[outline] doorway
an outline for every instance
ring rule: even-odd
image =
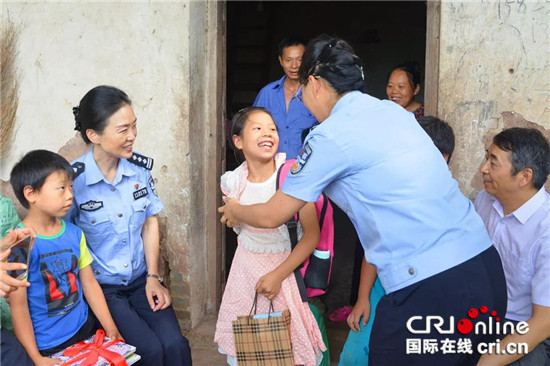
[[[366,71],[367,93],[381,99],[386,99],[385,86],[392,67],[407,61],[416,61],[425,71],[427,29],[431,31],[431,38],[437,38],[438,22],[430,28],[426,27],[428,14],[435,7],[429,3],[417,1],[389,2],[385,1],[351,2],[300,2],[228,1],[227,6],[227,77],[226,108],[228,120],[240,109],[251,105],[260,89],[269,82],[279,79],[283,73],[278,61],[278,41],[287,36],[296,35],[307,40],[324,33],[341,37],[350,43],[365,65]],[[351,280],[360,274],[353,262],[360,264],[362,252],[356,249],[357,236],[351,222],[341,210],[337,209],[335,213],[335,252],[331,282],[328,291],[322,298],[328,312],[354,302],[354,288],[358,281]],[[225,277],[228,274],[236,247],[236,234],[229,228],[226,232],[225,253]],[[226,170],[236,169],[238,164],[227,142],[226,159]],[[347,325],[341,337],[330,337],[329,343],[346,341]],[[424,102],[424,84],[417,101]],[[341,349],[341,344],[331,344],[331,349]],[[438,79],[436,75],[427,78],[426,82]],[[437,48],[430,47],[428,51],[437,53]],[[230,137],[228,129],[225,136]]]
[[[406,61],[417,61],[424,70],[426,47],[426,30],[427,6],[425,2],[410,1],[398,2],[377,1],[359,2],[275,2],[253,1],[228,1],[227,6],[227,76],[226,108],[228,120],[241,108],[251,105],[260,89],[268,83],[282,77],[282,70],[277,59],[277,44],[284,36],[297,35],[307,40],[323,33],[339,36],[351,43],[359,57],[363,60],[366,70],[367,93],[381,99],[386,99],[385,88],[388,75],[393,67]],[[235,247],[235,237],[231,230],[226,237],[226,269],[228,274]],[[227,170],[232,170],[238,165],[227,143]],[[422,88],[419,101],[424,102],[424,93]]]

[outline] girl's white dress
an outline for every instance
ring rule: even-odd
[[[277,268],[290,254],[291,246],[287,227],[283,225],[276,229],[260,229],[242,223],[235,230],[238,235],[238,246],[234,257],[219,311],[214,341],[218,344],[220,352],[228,355],[228,364],[236,365],[234,340],[232,330],[232,322],[239,316],[249,314],[255,294],[255,287],[259,278]],[[320,331],[307,302],[302,302],[293,272],[282,282],[280,291],[273,301],[275,311],[289,309],[291,316],[291,338],[295,364],[309,366],[318,366],[322,358],[322,351],[326,350]],[[246,162],[233,171],[227,172],[221,177],[221,188],[225,195],[239,200],[243,205],[267,202],[275,193],[277,171],[266,181],[259,184],[247,181],[248,171]],[[258,313],[268,313],[269,300],[261,294],[258,298]],[[285,162],[285,154],[277,154],[275,158],[277,169]]]

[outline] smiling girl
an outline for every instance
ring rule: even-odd
[[[300,226],[298,232],[303,234],[295,249],[291,252],[291,244],[286,224],[274,229],[260,229],[244,224],[234,230],[238,233],[238,246],[232,264],[219,312],[215,336],[220,352],[227,355],[228,364],[236,366],[235,349],[231,324],[239,316],[249,314],[256,291],[271,300],[276,311],[289,309],[291,316],[291,339],[295,364],[300,365],[314,366],[319,364],[325,349],[319,329],[307,302],[302,301],[293,271],[311,254],[319,241],[319,226],[316,211],[313,203],[309,203],[299,211]],[[225,195],[239,200],[244,205],[266,202],[275,193],[276,187],[277,170],[285,162],[285,153],[277,154],[279,139],[275,123],[267,110],[259,107],[251,107],[238,112],[233,119],[231,144],[235,152],[247,160],[233,171],[226,172],[221,178],[221,189]],[[261,295],[258,299],[258,313],[268,313],[269,302]]]

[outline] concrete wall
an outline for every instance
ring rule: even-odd
[[[156,159],[153,172],[165,208],[160,216],[163,233],[162,246],[163,262],[172,292],[174,305],[182,327],[189,328],[198,321],[204,312],[215,308],[215,299],[208,290],[207,254],[210,249],[216,250],[216,243],[205,243],[206,231],[216,233],[215,220],[205,226],[204,220],[205,210],[215,211],[215,198],[204,197],[205,174],[215,177],[220,175],[221,163],[207,164],[199,155],[217,154],[218,134],[212,134],[221,118],[218,85],[210,81],[219,70],[216,47],[222,24],[223,7],[214,1],[204,2],[114,2],[110,3],[2,2],[2,23],[12,22],[20,27],[18,66],[20,74],[20,96],[14,145],[7,158],[1,162],[0,177],[3,192],[11,196],[11,188],[6,184],[12,165],[28,150],[42,148],[59,152],[71,160],[87,149],[73,130],[74,122],[71,109],[90,88],[102,84],[115,85],[130,94],[138,121],[138,137],[135,150]]]
[[[550,3],[542,1],[503,1],[477,2],[442,2],[441,9],[439,55],[439,70],[438,115],[453,125],[458,140],[451,167],[464,192],[472,198],[483,187],[478,169],[484,158],[486,148],[494,135],[504,128],[516,126],[538,128],[550,138],[550,16]]]

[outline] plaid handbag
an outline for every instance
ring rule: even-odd
[[[258,294],[256,293],[252,307],[248,316],[239,316],[232,324],[237,361],[239,366],[295,366],[294,362],[291,342],[290,329],[290,323],[291,317],[288,308],[278,313],[273,312],[273,304],[270,300],[270,308],[267,314],[256,314],[257,306]]]

